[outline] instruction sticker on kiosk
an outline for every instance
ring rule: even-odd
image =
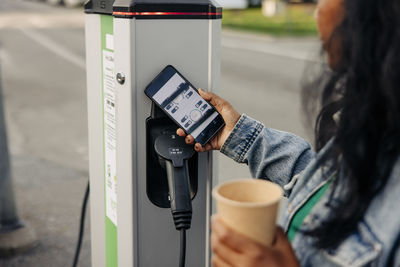
[[[117,227],[117,188],[116,165],[116,105],[115,107],[116,102],[115,81],[114,82],[115,73],[114,52],[112,51],[113,45],[112,46],[113,39],[112,35],[106,34],[106,49],[102,50],[103,56],[102,62],[103,68],[103,114],[104,136],[104,149],[105,171],[105,187],[106,215]]]
[[[196,141],[204,146],[225,124],[222,117],[212,105],[201,97],[195,87],[176,70],[173,66],[169,65],[163,69],[161,73],[146,87],[145,94],[153,101],[181,128],[188,134],[192,135]]]

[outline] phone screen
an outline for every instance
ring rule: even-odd
[[[217,112],[213,106],[202,98],[197,91],[176,69],[171,66],[167,66],[151,83],[144,92],[175,121],[186,133],[190,133],[196,141],[203,145],[208,142],[215,133],[225,125],[221,115]]]

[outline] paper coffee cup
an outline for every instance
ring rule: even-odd
[[[212,193],[217,205],[217,211],[226,225],[237,232],[242,234],[262,244],[267,246],[271,245],[274,240],[276,229],[276,219],[279,202],[283,194],[283,190],[277,185],[269,181],[257,179],[245,179],[241,180],[236,180],[221,184],[214,188]]]

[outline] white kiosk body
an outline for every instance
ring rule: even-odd
[[[86,19],[86,46],[90,175],[91,197],[90,195],[92,260],[92,266],[99,267],[133,266],[140,267],[178,266],[179,254],[179,232],[175,230],[170,210],[165,202],[169,193],[165,191],[165,177],[158,177],[151,156],[151,119],[161,114],[152,108],[152,103],[144,94],[145,86],[167,65],[174,65],[195,87],[210,91],[219,87],[220,67],[220,40],[222,9],[210,0],[115,0],[91,0],[85,5]],[[211,190],[215,171],[211,152],[197,154],[190,164],[197,188],[195,196],[192,201],[193,213],[191,228],[187,232],[186,266],[195,267],[210,266],[209,227],[211,211]],[[161,116],[157,119],[162,123],[168,119]]]

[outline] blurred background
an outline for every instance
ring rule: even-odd
[[[79,216],[88,176],[86,86],[83,0],[0,0],[0,71],[14,187],[19,217],[35,231],[38,241],[33,249],[13,257],[0,257],[0,266],[71,266],[79,228]],[[320,63],[320,48],[313,16],[315,1],[241,0],[216,0],[225,8],[223,14],[221,86],[218,90],[219,94],[230,102],[239,112],[247,114],[263,122],[266,126],[292,132],[312,142],[312,130],[305,126],[300,104],[301,81],[306,67]],[[218,153],[214,153],[219,161],[219,181],[239,178],[250,177],[247,167],[234,162]],[[84,240],[81,253],[79,266],[90,266],[89,216],[87,217]]]

